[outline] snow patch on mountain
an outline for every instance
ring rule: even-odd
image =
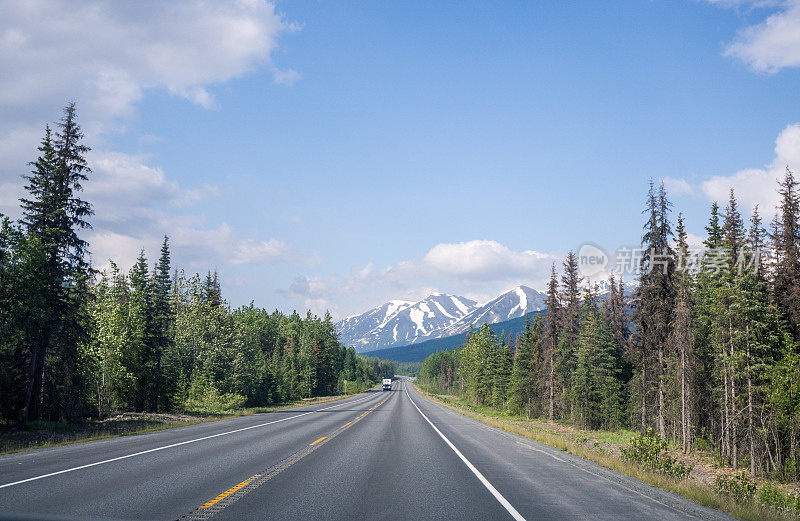
[[[544,309],[546,294],[520,285],[481,305],[465,297],[435,293],[418,302],[395,300],[359,315],[346,318],[336,325],[340,341],[361,351],[406,345],[436,338],[441,338],[466,332],[472,327],[479,327],[484,323],[495,323],[522,316],[528,313]]]

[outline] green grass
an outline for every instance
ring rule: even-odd
[[[648,484],[680,495],[698,504],[725,512],[743,521],[793,521],[799,518],[791,513],[779,512],[755,501],[745,504],[738,503],[709,487],[687,479],[679,480],[663,474],[646,469],[604,449],[592,446],[586,443],[592,439],[599,443],[627,444],[635,433],[627,430],[613,431],[592,431],[573,429],[559,430],[559,424],[548,426],[527,423],[527,419],[489,407],[471,404],[456,397],[436,395],[428,392],[419,385],[414,384],[418,391],[428,398],[455,411],[493,426],[540,442],[608,468],[638,479]]]
[[[44,448],[88,441],[153,432],[173,428],[182,427],[237,417],[286,409],[300,406],[339,400],[358,393],[301,400],[265,407],[257,407],[213,414],[201,412],[183,412],[174,416],[188,416],[192,419],[182,420],[166,420],[153,414],[149,419],[145,414],[141,418],[106,421],[88,420],[80,423],[50,422],[30,422],[21,429],[13,426],[0,430],[0,455],[14,453],[33,449]]]

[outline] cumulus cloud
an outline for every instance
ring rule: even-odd
[[[94,172],[85,186],[85,198],[94,204],[93,230],[87,233],[95,262],[102,268],[109,257],[129,266],[142,247],[155,254],[165,231],[169,231],[174,254],[180,262],[206,267],[211,263],[250,263],[277,262],[292,257],[291,248],[277,239],[262,240],[242,237],[226,223],[211,227],[201,215],[191,213],[192,205],[219,196],[219,188],[211,184],[185,188],[174,181],[145,155],[129,154],[107,148],[103,137],[124,130],[125,121],[136,116],[136,104],[150,92],[163,91],[208,110],[219,108],[213,93],[216,86],[265,66],[277,84],[290,85],[300,78],[295,70],[278,68],[271,57],[282,34],[300,29],[286,20],[268,0],[176,0],[172,1],[140,0],[136,2],[49,0],[0,0],[0,163],[0,212],[17,216],[17,202],[23,191],[20,175],[28,170],[26,164],[34,155],[46,121],[52,121],[68,99],[77,102],[81,124],[94,151],[87,158]],[[144,145],[162,139],[151,135],[142,135],[138,141]]]
[[[281,33],[294,28],[276,10],[274,4],[264,1],[219,1],[185,0],[175,1],[141,0],[136,2],[44,0],[18,1],[0,1],[3,20],[0,24],[0,69],[14,72],[0,76],[0,106],[14,106],[16,112],[37,109],[43,100],[56,100],[60,105],[66,99],[76,99],[95,117],[122,117],[131,115],[134,105],[147,89],[160,88],[204,107],[213,107],[214,101],[208,87],[243,75],[261,65],[271,63],[271,54]]]
[[[694,187],[689,182],[684,179],[670,177],[666,177],[662,179],[665,188],[669,193],[677,196],[682,195],[690,194],[694,192]]]
[[[746,168],[730,174],[714,175],[694,185],[685,179],[675,178],[664,178],[664,183],[669,193],[676,195],[693,194],[703,195],[708,199],[723,204],[727,201],[731,187],[733,188],[740,203],[747,209],[758,205],[763,216],[775,211],[778,201],[778,182],[784,176],[787,166],[794,171],[800,166],[800,123],[795,123],[785,127],[776,138],[774,151],[775,155],[770,163],[762,167]]]
[[[492,280],[498,278],[510,278],[528,275],[542,267],[542,260],[552,259],[547,255],[531,250],[516,252],[495,241],[487,240],[473,240],[473,241],[450,244],[438,244],[427,253],[423,259],[421,265],[440,274],[456,278],[479,280]]]
[[[700,184],[702,192],[711,200],[726,202],[730,188],[734,189],[740,202],[751,208],[758,204],[763,214],[773,211],[778,202],[778,180],[784,175],[786,167],[795,168],[800,164],[800,124],[796,123],[784,128],[776,139],[775,152],[775,157],[771,163],[761,168],[749,168],[741,170],[730,175],[717,175],[710,178]]]
[[[272,69],[273,75],[273,79],[276,84],[290,86],[297,82],[301,78],[300,74],[296,71],[292,69],[280,70],[282,69],[274,68]]]
[[[247,239],[239,243],[231,260],[232,263],[237,264],[271,262],[289,259],[293,254],[292,249],[284,242],[274,239],[267,241],[256,241],[251,239]]]
[[[330,310],[337,316],[363,311],[364,301],[377,305],[391,299],[418,300],[438,291],[464,296],[482,302],[509,288],[522,284],[537,288],[543,288],[548,277],[551,264],[558,259],[554,256],[532,250],[516,251],[496,241],[490,240],[475,240],[459,243],[443,243],[435,245],[421,258],[408,260],[380,269],[370,264],[352,271],[348,276],[306,277],[296,278],[284,293],[293,298],[300,299],[315,312],[326,311],[318,307],[320,302],[336,302],[339,307]]]
[[[762,23],[745,28],[739,32],[734,41],[726,47],[724,54],[740,59],[756,71],[768,73],[775,73],[783,68],[800,66],[800,0],[789,0],[781,3],[781,10],[771,15]],[[742,2],[722,2],[736,4]]]

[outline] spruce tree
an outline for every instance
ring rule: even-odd
[[[591,290],[586,292],[581,308],[579,334],[572,397],[575,408],[575,415],[581,427],[593,429],[618,427],[622,417],[622,385],[619,379],[619,362],[617,358],[612,334],[597,306],[595,294]]]
[[[90,228],[87,218],[92,215],[91,205],[78,196],[90,170],[84,157],[90,149],[82,144],[83,135],[77,123],[75,105],[71,103],[65,109],[55,137],[47,127],[38,159],[32,163],[33,171],[25,177],[29,196],[21,199],[23,215],[22,222],[29,236],[38,238],[47,256],[46,266],[38,272],[45,294],[47,312],[39,332],[30,344],[30,362],[22,416],[23,420],[40,418],[43,414],[54,419],[72,418],[79,414],[82,389],[78,344],[85,339],[86,303],[88,296],[88,283],[91,271],[86,258],[88,244],[79,236],[80,230]]]
[[[547,290],[546,307],[542,330],[542,351],[544,360],[546,379],[548,419],[553,421],[555,412],[555,388],[557,384],[556,377],[556,361],[557,351],[560,339],[561,305],[560,306],[558,280],[554,262],[551,267],[551,276],[549,280]]]
[[[162,245],[161,253],[152,278],[153,291],[152,296],[152,302],[154,326],[153,337],[155,376],[154,387],[150,404],[150,408],[156,412],[160,410],[162,406],[171,407],[171,402],[169,398],[174,390],[170,388],[164,394],[164,370],[163,363],[165,352],[169,352],[171,345],[171,331],[174,320],[174,311],[170,302],[170,295],[172,287],[170,272],[171,262],[168,238],[165,234]]]
[[[577,257],[574,251],[569,251],[563,263],[562,290],[560,297],[561,305],[559,327],[559,340],[556,356],[557,375],[562,394],[560,402],[563,406],[570,405],[570,416],[572,416],[572,401],[570,397],[573,388],[572,378],[575,368],[578,345],[578,337],[580,325],[581,304],[580,283],[582,279],[579,273]]]
[[[671,231],[668,214],[671,206],[662,182],[656,194],[652,180],[649,185],[646,207],[643,213],[647,216],[641,243],[643,252],[640,264],[639,285],[636,298],[637,348],[639,352],[637,357],[642,431],[647,427],[647,398],[649,386],[647,368],[654,360],[655,366],[656,404],[658,433],[663,437],[666,431],[665,418],[665,402],[664,393],[666,373],[665,362],[665,352],[671,319],[674,311],[675,289],[674,283],[675,255],[670,245]]]
[[[680,260],[676,267],[677,302],[671,326],[670,339],[671,347],[677,356],[677,366],[680,401],[680,419],[682,450],[688,452],[691,446],[692,391],[694,378],[694,366],[693,345],[695,340],[693,330],[691,302],[691,275],[688,271],[687,264],[689,252],[683,217],[679,212],[676,230],[677,236],[677,255]]]
[[[513,360],[509,391],[509,399],[510,407],[513,411],[523,414],[529,418],[535,414],[538,408],[538,381],[541,364],[539,356],[539,347],[542,328],[542,322],[539,316],[532,318],[529,313],[525,318],[525,327],[523,335],[519,336],[516,345],[516,353]]]
[[[776,228],[772,238],[776,256],[776,261],[773,285],[774,298],[780,312],[793,338],[800,339],[800,194],[799,183],[795,179],[792,171],[787,166],[784,178],[779,184],[780,201],[776,218]]]

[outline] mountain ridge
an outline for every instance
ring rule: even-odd
[[[464,333],[473,326],[478,326],[485,322],[492,324],[523,316],[530,312],[543,310],[546,297],[544,293],[525,286],[517,286],[481,305],[465,297],[441,293],[435,293],[417,302],[402,300],[392,300],[358,315],[347,316],[336,324],[336,330],[342,343],[355,347],[358,352],[383,349],[414,344],[438,338],[444,338]]]

